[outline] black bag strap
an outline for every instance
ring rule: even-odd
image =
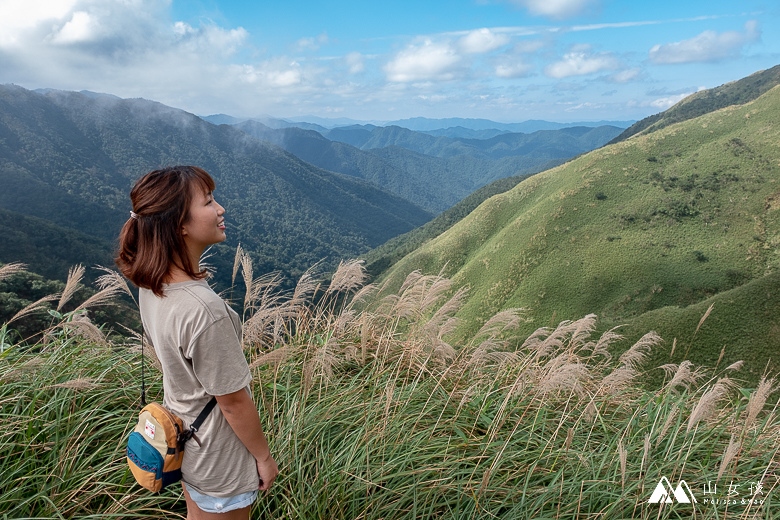
[[[147,405],[146,398],[145,384],[144,363],[144,330],[142,327],[141,344],[141,354],[140,358],[141,370],[141,377],[142,381],[140,401],[141,405],[141,409]]]
[[[194,433],[197,432],[200,427],[217,403],[216,397],[212,396],[211,400],[207,403],[201,412],[196,419],[191,425],[189,429]]]

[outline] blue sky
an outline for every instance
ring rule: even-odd
[[[539,118],[559,122],[639,119],[663,110],[698,89],[714,87],[780,63],[780,3],[775,0],[699,0],[642,2],[631,0],[430,0],[375,2],[344,0],[321,2],[298,0],[0,0],[0,83],[12,83],[28,88],[104,91],[122,97],[144,97],[202,115],[224,113],[238,116],[317,117],[385,121],[419,116],[485,118],[509,123]]]

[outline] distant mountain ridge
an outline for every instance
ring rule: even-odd
[[[501,178],[538,172],[558,164],[572,157],[601,146],[622,131],[616,127],[574,127],[528,134],[506,133],[487,139],[459,138],[431,135],[395,126],[352,126],[336,128],[324,132],[297,128],[271,128],[261,122],[248,120],[233,125],[252,136],[272,142],[308,162],[325,169],[365,179],[435,213],[445,210],[486,184]]]
[[[627,128],[637,121],[632,120],[600,121],[586,121],[566,123],[553,122],[541,120],[529,120],[517,123],[504,123],[492,121],[487,119],[461,118],[448,118],[436,119],[421,117],[411,118],[392,121],[362,121],[345,118],[330,119],[313,116],[309,116],[289,118],[277,118],[269,116],[243,117],[237,117],[224,114],[216,114],[201,117],[205,120],[215,124],[235,124],[249,120],[254,120],[262,123],[272,128],[283,128],[296,127],[316,130],[322,132],[341,127],[356,126],[374,127],[379,126],[397,126],[418,132],[456,132],[464,132],[458,137],[467,137],[466,133],[473,132],[493,131],[500,133],[530,133],[542,130],[553,130],[581,126],[589,127],[608,126]]]

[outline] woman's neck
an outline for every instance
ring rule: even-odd
[[[170,273],[166,276],[165,281],[167,284],[183,282],[187,281],[191,281],[195,279],[182,270],[178,268],[173,268]]]
[[[175,283],[195,280],[198,278],[194,278],[181,268],[178,262],[174,261],[171,265],[170,271],[165,278],[165,283]],[[199,261],[201,254],[196,254],[190,251],[190,265],[192,265],[197,272],[199,269]]]

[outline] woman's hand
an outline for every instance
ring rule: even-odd
[[[266,492],[273,484],[279,472],[277,464],[269,452],[268,456],[264,461],[256,460],[259,479],[259,489]]]

